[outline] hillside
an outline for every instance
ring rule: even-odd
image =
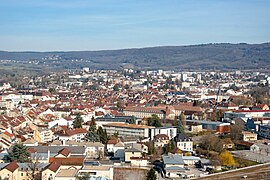
[[[68,69],[87,67],[101,69],[118,69],[125,64],[140,69],[161,69],[184,70],[219,70],[250,69],[270,69],[270,43],[258,44],[228,44],[222,43],[220,44],[209,44],[185,46],[170,46],[154,47],[135,49],[112,50],[94,51],[81,51],[59,52],[14,52],[0,51],[0,60],[15,60],[17,64],[23,63],[27,64],[30,61],[39,66],[45,65],[53,68]],[[7,62],[5,61],[1,61],[1,64]]]

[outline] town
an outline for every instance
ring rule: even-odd
[[[270,164],[270,107],[270,74],[265,72],[243,71],[227,71],[183,72],[159,70],[138,70],[131,68],[123,68],[119,70],[94,70],[86,67],[80,70],[52,72],[47,75],[7,75],[0,78],[0,178],[17,180],[36,179],[60,180],[91,179],[103,180],[144,179],[235,179],[253,177],[259,177],[267,179],[267,172]],[[245,170],[245,168],[256,168],[251,170]]]

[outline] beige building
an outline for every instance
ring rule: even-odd
[[[38,128],[34,130],[34,140],[38,141],[39,142],[44,143],[49,142],[53,140],[53,132],[49,129],[46,127],[38,127]]]
[[[60,167],[61,165],[57,163],[51,163],[46,169],[42,171],[42,179],[50,180],[54,180],[56,175],[60,170]]]
[[[142,156],[142,152],[140,150],[133,148],[129,148],[131,149],[126,149],[125,152],[125,161],[131,161],[132,158],[141,158]]]
[[[76,180],[76,176],[78,171],[77,169],[60,169],[59,171],[55,176],[55,180]]]
[[[90,176],[99,177],[103,177],[109,179],[113,179],[113,167],[111,166],[94,166],[86,165],[81,169],[80,169],[78,174],[80,175],[88,173],[90,173]]]
[[[250,132],[246,131],[242,132],[243,137],[243,141],[256,141],[257,139],[257,134],[255,133]]]
[[[0,168],[0,175],[1,179],[5,179],[20,180],[18,172],[19,168],[18,164],[15,161],[7,164],[6,163],[0,164],[1,170]],[[3,166],[2,168],[1,165]]]

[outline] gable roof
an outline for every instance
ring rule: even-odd
[[[66,157],[70,154],[70,150],[66,149],[68,148],[64,148],[57,153],[60,154]]]
[[[67,165],[82,166],[84,163],[84,158],[85,160],[84,156],[78,156],[80,157],[75,157],[61,158],[51,157],[49,158],[49,162],[53,162],[61,165]]]
[[[47,169],[51,170],[51,171],[55,172],[59,169],[61,165],[60,164],[56,162],[52,162],[48,167]]]
[[[14,161],[10,163],[4,167],[6,169],[10,171],[11,172],[13,172],[19,167],[16,161]]]

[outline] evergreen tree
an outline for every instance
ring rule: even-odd
[[[96,127],[96,123],[94,117],[92,117],[92,120],[91,120],[89,129],[85,137],[86,142],[87,141],[96,142],[100,142],[100,137],[98,133],[97,132]]]
[[[149,126],[162,127],[160,118],[155,114],[154,114],[149,118],[148,119],[148,124]]]
[[[75,118],[75,121],[74,119],[72,126],[73,124],[73,128],[82,128],[82,125],[83,119],[80,114],[81,113],[78,113]]]
[[[107,134],[106,129],[104,131],[102,127],[99,127],[97,131],[97,133],[99,136],[100,140],[103,144],[107,144],[108,140],[108,138]]]
[[[178,127],[177,128],[177,133],[181,133],[179,134],[184,133],[185,133],[185,130],[183,125],[181,121],[182,120],[176,119],[174,123],[174,126]]]
[[[157,178],[155,171],[152,167],[148,172],[147,175],[147,180],[156,180]]]
[[[30,154],[27,150],[27,147],[22,144],[15,143],[12,147],[11,151],[8,154],[8,159],[11,161],[17,161],[19,163],[30,162],[31,158],[30,160]]]

